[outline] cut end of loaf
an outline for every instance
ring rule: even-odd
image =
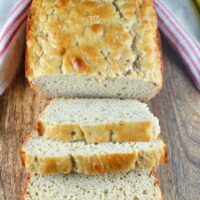
[[[30,178],[28,182],[27,187],[25,194],[25,200],[55,200],[53,199],[62,200],[70,199],[73,200],[77,200],[81,199],[84,200],[93,199],[104,200],[102,199],[111,200],[120,200],[124,199],[129,200],[162,200],[162,194],[160,188],[159,182],[155,174],[155,172],[151,172],[151,170],[140,170],[142,171],[132,170],[134,171],[115,174],[108,174],[95,176],[79,175],[75,174],[65,175],[43,176],[36,174],[31,174]]]
[[[120,78],[113,78],[100,82],[94,77],[81,76],[65,75],[51,75],[47,76],[41,76],[29,79],[33,87],[41,94],[49,99],[61,97],[69,98],[70,97],[81,97],[86,98],[84,97],[95,98],[131,98],[145,101],[150,99],[156,95],[160,91],[162,83],[158,84],[148,81],[138,79]]]

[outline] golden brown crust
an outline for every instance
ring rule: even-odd
[[[154,186],[158,186],[160,189],[160,183],[159,179],[157,175],[157,169],[153,168],[151,171],[149,176],[153,176],[154,178]]]
[[[70,155],[65,157],[55,158],[57,157],[38,157],[34,155],[30,154],[27,154],[23,153],[26,155],[25,164],[26,169],[28,169],[28,172],[34,172],[32,173],[38,172],[44,175],[48,174],[61,173],[67,174],[71,172],[72,170],[72,164]]]
[[[42,75],[70,74],[80,75],[110,77],[121,77],[125,76],[152,82],[160,88],[162,80],[160,69],[160,55],[157,38],[157,19],[152,0],[147,0],[109,1],[76,1],[75,3],[71,0],[64,2],[60,0],[50,1],[33,0],[29,17],[27,29],[26,71],[28,79]]]
[[[161,199],[159,200],[164,200],[164,197],[162,192],[161,189],[160,181],[157,174],[157,171],[154,167],[151,171],[150,175],[148,176],[153,176],[155,181],[154,182],[154,186],[158,188],[159,188],[161,195]]]
[[[100,143],[112,141],[117,142],[125,142],[130,141],[134,142],[143,141],[150,141],[156,138],[158,134],[154,132],[153,121],[129,122],[112,123],[102,124],[96,125],[86,126],[75,124],[52,124],[40,119],[38,123],[38,131],[39,135],[42,135],[47,138],[65,141],[70,141],[83,140],[89,143]]]
[[[26,200],[27,192],[27,190],[30,178],[30,174],[27,174],[26,177],[24,185],[25,185],[23,192],[22,199],[22,200]]]
[[[33,84],[30,78],[31,77],[33,76],[33,69],[31,67],[30,63],[31,63],[29,58],[28,41],[32,40],[31,39],[30,35],[29,33],[31,32],[32,20],[33,20],[32,18],[35,14],[35,10],[36,4],[35,6],[32,2],[31,5],[28,15],[27,19],[26,32],[27,33],[26,36],[26,42],[25,59],[25,75],[27,78],[31,88],[32,88],[34,92],[38,94],[42,97],[47,98],[45,99],[50,99],[50,97],[45,96],[36,85]]]
[[[43,136],[45,128],[44,127],[42,122],[40,121],[38,121],[37,126],[38,135],[41,136]]]
[[[159,59],[159,64],[160,68],[159,70],[161,73],[161,78],[160,85],[158,85],[158,91],[162,88],[163,84],[163,77],[162,79],[164,70],[163,58],[162,51],[162,46],[161,39],[159,31],[157,31],[156,39],[157,45],[159,50],[158,51],[159,57],[158,55]]]
[[[158,46],[158,51],[157,51],[159,59],[158,60],[158,66],[160,66],[159,70],[158,70],[161,75],[160,76],[160,80],[158,84],[156,85],[157,89],[154,90],[155,92],[151,94],[151,95],[144,98],[145,99],[139,99],[143,101],[148,101],[154,97],[155,97],[158,92],[162,89],[163,83],[163,78],[164,66],[163,61],[162,50],[162,46],[160,34],[158,30],[157,31],[156,38],[157,48]]]
[[[19,153],[20,154],[19,157],[20,155],[22,165],[25,167],[26,163],[26,154],[23,150],[23,148],[24,146],[31,137],[31,134],[26,134],[25,139],[24,137],[24,141],[21,145],[21,149]]]
[[[169,162],[169,158],[168,151],[169,153],[167,145],[164,145],[163,153],[162,158],[162,164],[167,164]]]
[[[48,174],[61,173],[69,173],[75,171],[79,173],[90,174],[98,174],[110,172],[114,172],[127,171],[133,169],[142,169],[151,168],[156,166],[160,164],[167,164],[166,155],[166,148],[163,142],[160,147],[154,150],[140,151],[140,150],[128,153],[99,154],[83,155],[76,154],[58,157],[49,157],[33,155],[26,152],[24,152],[26,158],[25,161],[25,166],[28,172],[36,172],[44,175]]]
[[[25,59],[25,74],[27,78],[30,76],[32,76],[33,72],[32,68],[30,66],[28,51],[27,44],[26,44]],[[30,28],[32,24],[31,24],[30,20],[31,21],[30,17],[31,18],[33,14],[32,11],[33,13],[33,7],[31,3],[31,7],[27,18],[26,33],[27,31],[26,37],[26,41],[29,41],[30,39],[30,37],[28,33],[30,32]]]
[[[90,174],[99,174],[106,173],[110,172],[115,173],[117,172],[130,170],[133,166],[132,166],[135,161],[137,157],[137,153],[129,153],[124,154],[120,154],[102,155],[95,155],[88,157],[90,156],[80,156],[78,155],[74,157],[74,160],[76,164],[76,168],[75,171],[79,173]]]
[[[23,166],[25,167],[26,159],[26,154],[22,151],[21,150],[20,155],[21,161]]]

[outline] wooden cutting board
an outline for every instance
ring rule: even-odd
[[[152,110],[159,119],[162,130],[163,137],[169,148],[170,160],[168,167],[160,167],[159,174],[164,194],[165,200],[200,200],[200,93],[195,89],[193,84],[187,74],[182,63],[174,52],[164,40],[163,45],[164,63],[165,67],[164,72],[164,85],[162,90],[150,103]],[[20,149],[24,139],[35,125],[37,119],[40,112],[44,107],[46,101],[33,92],[29,86],[24,76],[24,71],[21,70],[16,79],[0,99],[0,200],[21,200],[23,194],[26,177],[20,161]]]

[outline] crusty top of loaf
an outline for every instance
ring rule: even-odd
[[[61,74],[94,76],[99,78],[120,77],[135,78],[150,81],[156,84],[161,84],[161,63],[158,31],[157,28],[157,17],[154,9],[152,0],[58,0],[33,0],[31,10],[29,16],[27,42],[26,66],[28,78],[32,78],[44,75],[56,75]]]

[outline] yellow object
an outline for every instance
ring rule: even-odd
[[[200,0],[195,0],[196,3],[198,7],[199,10],[200,8]]]

